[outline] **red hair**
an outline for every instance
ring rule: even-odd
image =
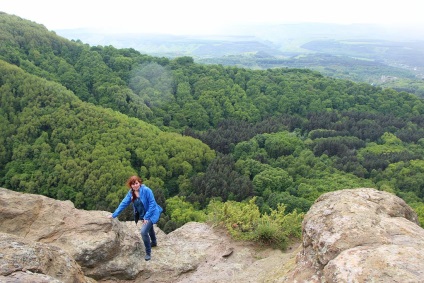
[[[132,190],[131,185],[138,181],[141,185],[143,181],[140,177],[136,176],[131,176],[127,181],[126,183],[127,187],[131,188],[132,194],[132,201],[133,203],[136,198],[136,194],[135,196],[134,190]]]
[[[127,181],[126,183],[127,187],[131,188],[131,185],[138,181],[141,185],[143,181],[140,177],[136,176],[131,176]]]

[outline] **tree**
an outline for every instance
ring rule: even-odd
[[[174,196],[166,200],[167,215],[169,215],[171,220],[176,223],[179,228],[184,224],[191,221],[198,222],[203,222],[206,220],[206,216],[203,211],[197,209],[189,202],[185,201],[185,197]]]
[[[290,187],[293,183],[293,180],[285,170],[278,168],[270,168],[272,169],[267,169],[257,174],[253,179],[253,184],[257,195],[261,195],[267,188],[271,191],[283,191]]]

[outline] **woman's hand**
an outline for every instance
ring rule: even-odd
[[[112,219],[113,218],[112,214],[111,214],[107,216],[107,218]]]

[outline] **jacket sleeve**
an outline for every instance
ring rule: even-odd
[[[146,207],[146,211],[144,217],[145,220],[151,220],[152,217],[156,211],[156,206],[157,206],[153,193],[149,188],[147,191],[146,189],[146,195],[147,203],[148,207]]]
[[[112,215],[113,218],[116,218],[131,202],[132,195],[130,190],[125,197],[121,202],[118,207]]]

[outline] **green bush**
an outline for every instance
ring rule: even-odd
[[[240,202],[228,201],[224,203],[217,201],[211,201],[207,209],[208,220],[213,223],[219,226],[225,227],[233,238],[241,240],[245,240],[252,241],[267,245],[284,250],[286,249],[290,240],[296,239],[300,239],[301,235],[301,225],[304,215],[295,211],[285,215],[285,205],[279,204],[276,210],[271,210],[269,214],[261,214],[258,207],[255,203],[256,196],[247,202]]]
[[[277,248],[283,250],[287,249],[288,241],[288,237],[281,231],[281,227],[275,222],[267,220],[261,219],[258,224],[253,234],[253,241],[257,242]]]

